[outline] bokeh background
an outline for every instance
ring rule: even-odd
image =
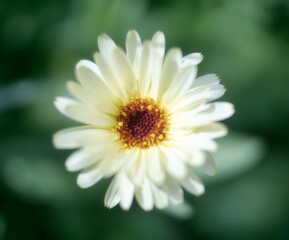
[[[107,240],[196,239],[289,239],[289,147],[288,143],[289,125],[289,0],[180,0],[176,1],[154,0],[60,0],[41,1],[33,0],[1,0],[0,7],[0,239],[15,240],[22,239],[37,240],[56,239],[82,240],[101,239]],[[103,205],[103,199],[109,180],[105,180],[90,189],[82,190],[75,185],[77,173],[68,173],[64,167],[64,161],[70,152],[54,150],[50,138],[57,130],[78,124],[58,114],[52,103],[56,95],[68,95],[65,86],[66,80],[74,80],[74,66],[81,59],[92,59],[93,52],[97,50],[97,36],[104,32],[111,36],[123,48],[126,34],[129,29],[137,29],[144,40],[151,38],[155,31],[160,30],[166,34],[166,47],[180,46],[185,54],[192,52],[201,52],[205,57],[199,68],[199,74],[217,73],[228,90],[222,99],[235,103],[236,115],[224,122],[230,127],[230,134],[219,141],[220,147],[215,156],[219,172],[215,177],[201,176],[206,185],[206,194],[197,198],[186,194],[186,204],[161,211],[144,212],[134,203],[130,211],[126,212],[117,207],[109,211]]]

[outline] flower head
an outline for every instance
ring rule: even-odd
[[[183,57],[180,49],[174,48],[165,53],[165,39],[163,33],[157,32],[150,41],[142,43],[137,31],[129,31],[126,40],[126,52],[119,48],[105,33],[98,38],[99,52],[94,54],[94,62],[83,60],[76,65],[76,75],[79,83],[69,82],[67,87],[76,100],[59,96],[54,103],[57,109],[66,116],[85,125],[66,129],[54,134],[54,145],[60,149],[78,149],[67,158],[66,165],[68,171],[80,171],[77,180],[78,185],[83,188],[87,188],[95,184],[103,178],[114,177],[105,195],[105,205],[110,208],[119,204],[124,209],[130,209],[134,196],[143,210],[150,210],[155,206],[163,209],[170,202],[175,204],[183,202],[183,189],[195,195],[201,195],[204,191],[204,187],[200,180],[194,173],[193,168],[199,168],[208,174],[212,175],[216,172],[215,164],[209,153],[217,149],[217,145],[214,139],[226,135],[227,131],[226,127],[218,122],[231,116],[234,111],[232,104],[225,102],[211,102],[223,95],[225,91],[224,86],[220,84],[216,75],[212,74],[206,75],[196,78],[197,72],[197,65],[204,59],[200,53],[194,53]]]

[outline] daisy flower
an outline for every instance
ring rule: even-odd
[[[67,87],[74,99],[63,97],[57,97],[55,101],[56,108],[64,115],[85,125],[66,129],[56,133],[53,138],[55,147],[61,149],[78,149],[68,157],[65,164],[68,171],[80,171],[76,183],[83,188],[91,187],[103,178],[113,177],[104,199],[105,205],[110,208],[119,204],[122,209],[129,210],[134,198],[144,210],[151,210],[154,206],[160,209],[165,208],[169,203],[178,204],[183,201],[184,190],[197,196],[204,194],[204,186],[194,172],[193,168],[198,168],[210,175],[214,175],[216,170],[215,163],[209,153],[217,150],[217,145],[214,139],[227,135],[227,128],[222,124],[218,122],[231,116],[234,112],[233,105],[227,102],[211,102],[223,95],[225,91],[224,86],[220,84],[217,75],[211,74],[197,77],[197,65],[202,61],[203,57],[200,53],[194,53],[184,56],[179,48],[172,48],[165,55],[165,38],[163,32],[157,32],[150,41],[142,42],[137,32],[132,30],[128,32],[126,40],[126,51],[116,45],[113,40],[103,33],[98,39],[99,52],[94,53],[94,62],[82,59],[76,66],[76,75],[78,82],[68,82]]]

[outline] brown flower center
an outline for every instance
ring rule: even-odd
[[[131,100],[128,104],[122,107],[119,115],[117,119],[118,124],[117,129],[120,135],[120,139],[124,144],[124,146],[129,148],[134,147],[147,148],[156,144],[166,139],[167,125],[167,115],[164,109],[160,109],[155,103],[153,99],[149,98],[137,98]]]

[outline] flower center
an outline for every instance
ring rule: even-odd
[[[131,100],[128,104],[122,107],[119,115],[117,119],[118,124],[117,129],[120,135],[120,139],[124,144],[124,146],[129,148],[134,147],[147,148],[165,140],[166,139],[167,125],[167,115],[164,109],[160,109],[155,103],[153,99],[149,98],[136,98]]]

